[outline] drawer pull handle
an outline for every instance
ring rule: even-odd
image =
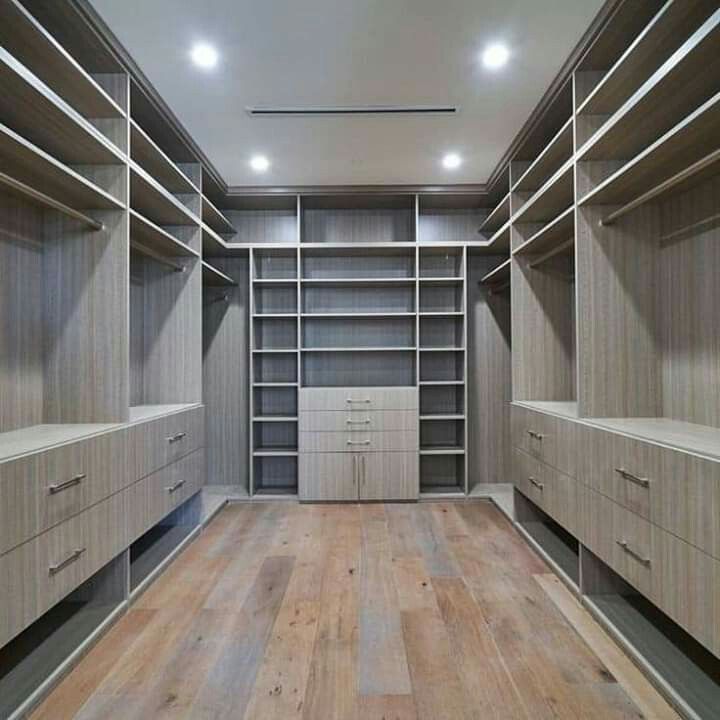
[[[536,439],[542,441],[544,437],[544,435],[535,431],[531,430],[527,429],[529,430],[526,430],[527,433],[531,438]]]
[[[359,445],[363,446],[366,445],[370,445],[371,440],[367,439],[369,440],[355,441],[349,440],[347,441],[347,445],[353,446],[354,445]]]
[[[172,444],[181,440],[186,437],[187,432],[179,432],[174,435],[167,438],[167,441]]]
[[[544,488],[544,484],[540,482],[538,482],[535,478],[531,476],[532,477],[528,477],[529,482],[534,486],[543,492]]]
[[[49,574],[52,575],[56,574],[72,563],[74,562],[82,556],[86,550],[86,548],[77,548],[65,559],[60,562],[49,567]]]
[[[171,486],[166,487],[166,489],[169,493],[173,493],[183,486],[185,484],[186,480],[181,480]]]
[[[369,418],[368,419],[355,421],[353,420],[346,420],[347,425],[369,425],[371,421]]]
[[[86,478],[86,474],[79,474],[64,482],[56,484],[50,485],[48,488],[49,494],[53,495],[75,486],[79,484]]]
[[[650,568],[651,562],[650,558],[644,557],[630,547],[627,541],[623,540],[617,540],[616,542],[623,550],[626,553],[645,566]]]
[[[640,477],[623,468],[615,468],[615,471],[619,474],[625,479],[642,487],[646,488],[650,488],[650,481],[646,478]]]
[[[365,399],[357,399],[348,398],[347,397],[346,402],[350,404],[356,403],[354,404],[368,404],[372,401],[369,398]]]

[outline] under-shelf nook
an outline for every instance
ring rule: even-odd
[[[435,496],[446,494],[451,495],[462,495],[465,491],[465,460],[463,454],[420,454],[420,493]]]

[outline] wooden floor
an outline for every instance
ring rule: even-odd
[[[676,717],[539,560],[494,505],[479,501],[386,505],[299,505],[295,503],[253,503],[228,506],[86,657],[34,714],[35,719],[222,718],[265,720],[300,718],[308,720],[505,720],[655,718]]]

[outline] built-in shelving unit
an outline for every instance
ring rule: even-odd
[[[203,285],[207,286],[218,287],[232,286],[236,284],[232,278],[215,267],[207,261],[202,261],[202,273]]]

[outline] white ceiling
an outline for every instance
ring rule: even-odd
[[[93,4],[229,185],[434,184],[484,182],[602,5],[604,0],[317,0],[92,0]],[[410,105],[451,104],[461,106],[456,116],[250,118],[244,108],[255,105],[307,106],[372,105]],[[503,41],[511,48],[511,60],[505,68],[491,73],[478,60],[486,43]],[[189,62],[189,48],[197,41],[210,42],[220,52],[220,62],[213,71],[201,71]],[[247,162],[254,152],[268,155],[273,167],[263,175],[252,172]],[[457,151],[465,158],[462,167],[452,173],[442,168],[440,160],[445,152]]]

